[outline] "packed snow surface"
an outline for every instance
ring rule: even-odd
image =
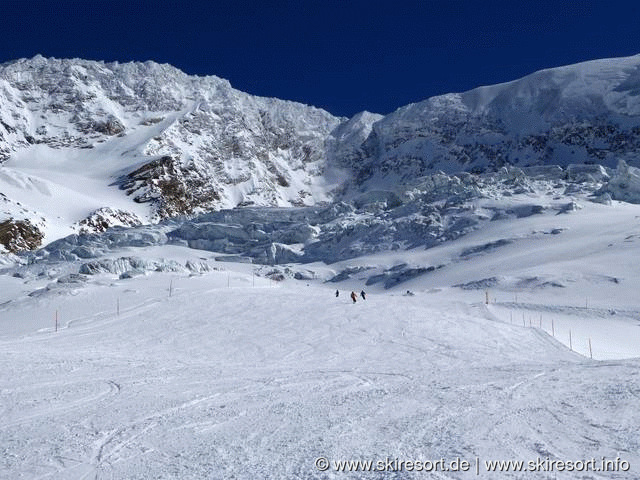
[[[634,466],[639,465],[637,426],[640,419],[638,361],[595,362],[568,350],[540,330],[497,322],[485,307],[434,294],[409,296],[373,294],[353,305],[345,293],[336,299],[330,289],[304,285],[274,287],[261,277],[254,287],[250,276],[218,271],[205,276],[175,278],[164,274],[140,280],[86,288],[72,297],[43,299],[37,306],[47,326],[23,335],[5,335],[0,343],[3,394],[1,439],[3,471],[12,478],[333,478],[313,467],[315,459],[454,458],[508,459],[620,457]],[[629,474],[594,473],[584,478],[636,478]],[[439,478],[470,478],[475,475],[444,473]],[[59,331],[53,325],[55,308],[59,315]],[[553,474],[538,474],[537,478],[555,478]]]

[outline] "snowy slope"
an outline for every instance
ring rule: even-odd
[[[619,457],[633,466],[629,472],[565,472],[564,478],[637,478],[640,379],[637,360],[596,362],[571,352],[541,330],[500,322],[480,302],[470,303],[452,293],[418,293],[413,297],[375,292],[353,306],[345,293],[336,299],[331,288],[291,280],[278,286],[262,277],[252,278],[249,264],[198,276],[158,273],[130,280],[114,280],[103,276],[64,295],[34,297],[1,307],[0,388],[3,393],[1,438],[3,472],[10,477],[66,479],[95,478],[424,478],[424,472],[346,473],[319,471],[313,464],[319,456],[331,460],[468,460],[473,467],[468,473],[439,472],[433,478],[476,478],[476,457],[481,477],[554,479],[556,472],[487,474],[485,460],[583,460]],[[188,252],[164,250],[175,259],[188,257]],[[54,312],[58,310],[59,332],[54,332]]]
[[[426,250],[418,249],[385,253],[332,264],[332,272],[354,272],[336,286],[358,290],[364,286],[373,291],[411,291],[419,295],[451,295],[470,302],[484,302],[489,295],[488,311],[503,322],[541,328],[549,334],[555,333],[556,339],[584,355],[590,356],[589,342],[591,338],[593,358],[604,359],[640,357],[640,304],[637,300],[637,287],[640,281],[634,259],[640,255],[640,207],[615,201],[609,206],[579,202],[579,209],[569,213],[545,212],[520,219],[496,220],[463,237]],[[491,200],[480,205],[489,209]]]
[[[383,117],[364,112],[344,122],[318,109],[236,92],[223,79],[190,77],[167,65],[121,64],[36,58],[0,65],[0,236],[8,230],[5,219],[29,219],[46,233],[44,249],[18,255],[0,253],[0,472],[8,478],[95,479],[110,478],[425,478],[425,471],[339,472],[335,460],[469,461],[469,472],[430,471],[429,478],[639,479],[640,307],[636,296],[640,278],[634,259],[640,255],[640,171],[636,169],[638,57],[600,61],[540,72],[514,82],[431,99]],[[487,461],[581,462],[582,471],[488,472]],[[367,301],[350,302],[349,292],[367,290]],[[603,457],[623,469],[601,472]],[[429,172],[439,170],[487,170],[484,174]]]

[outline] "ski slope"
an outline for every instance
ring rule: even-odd
[[[333,263],[292,264],[282,283],[268,279],[271,272],[287,273],[285,268],[216,261],[218,253],[167,244],[136,247],[136,233],[127,248],[106,251],[106,258],[139,258],[164,265],[206,262],[207,273],[155,272],[153,264],[133,278],[119,279],[120,272],[87,275],[77,283],[72,276],[82,261],[54,261],[11,267],[17,257],[4,257],[0,281],[0,477],[36,479],[263,479],[390,478],[639,479],[640,311],[636,292],[640,279],[634,260],[640,253],[639,206],[620,202],[602,206],[577,196],[575,207],[563,214],[545,191],[510,197],[514,209],[546,204],[539,214],[492,220],[476,231],[429,249],[396,250]],[[341,471],[336,462],[345,460],[383,462],[467,461],[469,471]],[[381,282],[365,285],[371,277],[398,267],[437,267],[386,290]],[[614,471],[539,469],[540,462],[591,462],[599,469],[603,459],[628,467]],[[536,471],[489,472],[490,461],[531,462]],[[492,212],[498,200],[485,197],[476,201],[476,210]],[[347,268],[363,267],[342,282],[326,282]],[[349,292],[367,290],[367,301],[350,302]],[[295,272],[312,272],[308,280],[293,280]]]
[[[576,210],[565,214],[549,211],[524,218],[491,221],[486,226],[455,241],[444,242],[435,248],[384,253],[332,264],[332,271],[338,272],[347,267],[362,267],[367,269],[344,283],[351,288],[360,289],[371,276],[404,264],[408,266],[436,266],[435,270],[402,283],[395,289],[449,296],[470,303],[485,302],[488,294],[490,302],[487,309],[496,320],[520,326],[536,326],[583,355],[602,360],[640,357],[640,304],[637,293],[640,277],[635,260],[640,254],[640,207],[619,201],[609,205],[601,205],[579,199]],[[533,205],[543,205],[551,200],[542,195],[530,195],[526,201]],[[482,200],[477,203],[480,209],[493,207],[493,200]],[[589,351],[589,339],[593,347]]]
[[[377,292],[353,305],[346,290],[336,299],[333,286],[291,281],[280,284],[252,275],[250,265],[235,265],[230,269],[194,276],[159,273],[130,280],[97,279],[89,285],[67,293],[12,301],[0,307],[3,335],[0,341],[0,390],[2,394],[0,440],[3,478],[77,479],[222,478],[424,478],[425,472],[353,472],[319,471],[314,464],[317,458],[367,460],[394,458],[418,461],[460,458],[480,462],[481,478],[556,478],[555,473],[487,473],[482,463],[486,460],[507,460],[620,458],[632,465],[629,472],[575,472],[558,478],[637,478],[640,383],[640,360],[593,361],[571,351],[538,328],[506,324],[481,302],[469,302],[451,292],[419,292],[414,296]],[[468,472],[432,472],[430,478],[478,478],[474,468]],[[10,327],[29,318],[29,328]],[[59,330],[54,330],[54,311],[58,310]]]

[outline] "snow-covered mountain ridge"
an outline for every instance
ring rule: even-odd
[[[63,204],[58,186],[94,197],[93,201],[60,223],[70,225],[105,207],[115,207],[141,216],[144,221],[152,221],[176,215],[239,205],[303,205],[328,200],[324,176],[325,137],[340,123],[339,119],[320,109],[282,100],[252,96],[233,89],[228,81],[215,77],[190,76],[173,67],[152,62],[119,64],[80,60],[47,59],[39,56],[0,65],[0,191],[6,194],[3,216],[31,217],[41,224],[52,222],[58,212],[47,211],[44,207],[53,198]],[[94,185],[83,184],[82,177],[96,178],[109,192],[95,192]],[[39,200],[19,193],[35,184],[41,186]],[[77,181],[53,180],[53,174],[65,172],[80,177]],[[150,208],[135,207],[134,203],[145,204]]]
[[[640,56],[595,61],[537,72],[513,82],[435,97],[402,108],[386,116],[363,112],[350,119],[337,118],[322,110],[293,102],[253,96],[233,89],[226,79],[190,76],[173,67],[152,62],[119,64],[80,60],[45,59],[39,56],[0,65],[0,221],[8,222],[6,231],[42,231],[45,243],[75,232],[100,231],[111,225],[131,226],[177,216],[245,206],[309,206],[344,200],[356,209],[376,201],[393,203],[418,189],[426,199],[431,182],[457,183],[454,172],[496,172],[501,168],[560,165],[570,177],[568,165],[599,164],[612,168],[621,160],[632,166],[640,166]],[[630,193],[626,180],[607,188],[612,169],[596,187],[603,187],[614,199],[631,200],[640,196]],[[395,244],[414,244],[412,239],[394,239]],[[12,243],[33,247],[35,240]]]
[[[495,170],[505,165],[527,166],[536,165],[595,163],[614,167],[620,158],[637,167],[640,159],[640,54],[632,57],[600,60],[540,71],[509,83],[477,88],[468,92],[443,95],[403,107],[373,124],[366,139],[357,151],[351,150],[347,163],[354,171],[355,185],[380,184],[393,185],[411,178],[440,170],[447,172]]]

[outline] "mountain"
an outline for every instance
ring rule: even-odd
[[[29,218],[46,232],[48,240],[78,230],[80,222],[107,207],[123,212],[122,217],[136,216],[140,222],[155,221],[172,216],[241,205],[307,205],[328,200],[331,187],[325,180],[325,139],[341,120],[322,110],[297,103],[252,96],[233,89],[228,81],[213,77],[190,76],[173,67],[152,62],[119,64],[79,60],[46,59],[39,56],[0,65],[0,190],[3,194],[0,214],[6,217]]]
[[[640,167],[640,54],[632,57],[600,60],[540,71],[513,82],[477,88],[468,92],[443,95],[403,107],[370,126],[366,139],[356,151],[349,144],[345,149],[349,167],[353,170],[353,185],[360,190],[383,184],[388,188],[440,170],[448,173],[494,171],[506,165],[524,166],[593,163],[615,167],[621,158],[631,165]]]
[[[253,96],[233,89],[228,81],[219,78],[190,76],[173,67],[152,62],[119,64],[80,60],[47,59],[37,56],[0,65],[0,241],[8,250],[30,249],[73,233],[99,232],[116,225],[129,226],[238,207],[304,207],[346,201],[355,213],[369,205],[385,203],[387,209],[421,197],[420,218],[412,222],[401,216],[404,227],[388,232],[386,220],[375,238],[392,238],[395,245],[416,245],[416,237],[440,238],[447,223],[439,206],[427,205],[454,189],[460,200],[487,180],[457,175],[461,172],[496,174],[502,169],[558,166],[551,176],[575,182],[576,164],[595,164],[611,170],[586,169],[589,178],[599,177],[590,192],[602,187],[613,199],[639,199],[633,168],[640,165],[640,55],[632,57],[600,60],[541,71],[512,82],[436,97],[403,107],[386,116],[363,112],[350,119],[336,117],[325,111],[293,102]],[[616,185],[607,186],[616,165],[622,161]],[[500,174],[498,182],[509,182],[520,174]],[[360,251],[345,244],[345,256]],[[416,231],[416,222],[429,226]],[[410,239],[401,235],[408,227]],[[377,213],[375,224],[383,220]]]

